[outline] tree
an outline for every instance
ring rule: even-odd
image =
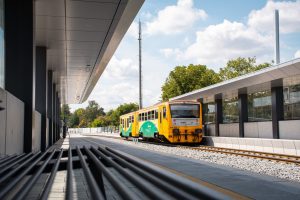
[[[62,106],[60,116],[62,120],[63,118],[64,122],[68,123],[66,122],[68,122],[71,115],[70,108],[68,104],[63,104]]]
[[[91,127],[104,127],[109,125],[110,123],[110,122],[107,116],[99,116],[91,123]]]
[[[135,103],[124,103],[126,104],[122,104],[115,109],[116,110],[110,111],[109,111],[108,115],[107,113],[107,117],[109,117],[111,121],[110,125],[117,126],[119,125],[119,120],[120,116],[134,111],[138,110],[139,106]]]
[[[268,63],[265,63],[256,65],[256,59],[255,57],[251,58],[252,57],[244,58],[238,57],[237,59],[233,59],[228,61],[226,67],[220,69],[219,75],[222,80],[223,81],[237,77],[245,74],[259,70],[270,66],[272,64]]]
[[[172,71],[170,73],[163,86],[162,87],[162,101],[166,101],[173,97],[198,89],[220,82],[220,79],[217,73],[216,74],[213,70],[209,69],[204,65],[195,65],[191,64],[188,66],[178,66]]]
[[[89,100],[88,105],[85,110],[85,119],[88,125],[89,125],[99,116],[104,116],[105,114],[104,109],[101,107],[99,105],[96,101],[90,101]]]
[[[84,117],[85,110],[82,108],[78,108],[80,109],[75,110],[73,114],[71,114],[69,121],[68,126],[72,128],[77,128],[82,120],[86,117]]]

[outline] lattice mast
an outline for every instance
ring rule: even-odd
[[[142,45],[141,41],[142,43],[141,30],[141,22],[139,19],[139,39],[138,37],[139,43],[139,109],[142,109],[143,108],[142,91],[142,53],[141,51]]]

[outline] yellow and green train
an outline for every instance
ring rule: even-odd
[[[150,107],[146,108],[133,112],[120,116],[120,133],[121,137],[132,137],[153,138],[172,143],[200,143],[202,139],[203,126],[202,125],[202,107],[199,102],[189,101],[174,101],[172,102],[166,102],[160,103]]]

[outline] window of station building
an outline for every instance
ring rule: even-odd
[[[249,94],[248,95],[248,121],[267,121],[272,120],[272,112],[271,95],[271,91],[269,90],[265,90],[267,91],[262,91]]]
[[[203,104],[204,120],[205,124],[215,123],[215,104],[214,102],[211,102]]]
[[[284,86],[283,90],[284,100],[284,119],[287,120],[291,120],[300,119],[300,83],[298,84],[288,86]]]
[[[4,88],[4,80],[5,76],[4,71],[4,4],[3,0],[0,0],[0,88]]]
[[[238,98],[236,97],[232,97],[234,98],[224,98],[222,104],[223,102],[223,123],[232,123],[239,122],[239,117],[238,102]]]

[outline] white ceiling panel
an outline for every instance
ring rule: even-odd
[[[47,0],[36,0],[36,45],[47,47],[47,69],[54,71],[54,83],[57,84],[57,92],[59,90],[62,103],[81,103],[87,98],[106,66],[144,1],[145,0]]]
[[[95,19],[77,18],[68,18],[66,19],[67,27],[67,31],[74,31],[72,30],[79,31],[90,31],[101,32],[105,32],[108,30],[112,20],[110,19]]]
[[[70,41],[80,41],[95,42],[102,43],[104,40],[106,33],[107,32],[94,32],[88,31],[90,32],[82,31],[67,31],[67,39]]]
[[[67,8],[67,17],[85,18],[102,19],[112,19],[116,11],[117,7],[118,4],[108,1],[104,2],[106,3],[91,1],[68,1]]]

